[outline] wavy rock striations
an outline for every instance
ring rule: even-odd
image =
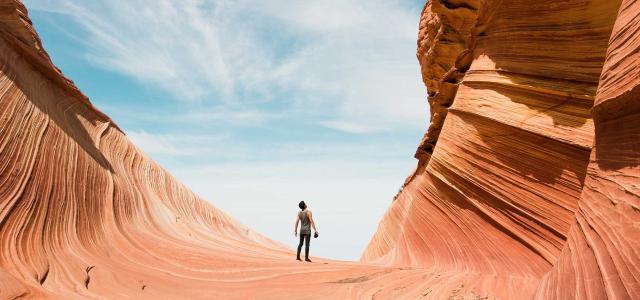
[[[275,256],[286,248],[244,227],[219,210],[206,204],[134,147],[112,121],[93,107],[85,96],[53,66],[33,29],[22,4],[14,1],[0,1],[0,279],[0,299],[22,296],[62,295],[67,290],[75,291],[78,296],[117,295],[119,291],[110,289],[112,285],[121,285],[123,290],[140,290],[143,278],[161,277],[170,271],[185,279],[202,273],[200,266],[206,265],[211,252],[221,256],[239,247],[255,252],[250,255]],[[168,259],[189,252],[188,266],[179,260]]]
[[[610,40],[608,51],[592,111],[595,127],[595,140],[582,193],[568,239],[559,258],[551,271],[545,275],[535,297],[540,299],[640,299],[640,198],[640,1],[623,0]]]
[[[0,0],[0,299],[83,298],[132,299],[292,299],[309,297],[307,293],[300,293],[299,288],[314,291],[314,298],[370,298],[375,294],[383,298],[418,297],[429,283],[421,280],[425,272],[421,270],[365,266],[321,260],[313,267],[295,262],[291,251],[238,223],[221,211],[205,203],[137,149],[110,119],[93,107],[87,98],[52,64],[32,26],[24,6],[18,1]],[[403,291],[399,286],[416,288]]]
[[[430,127],[417,151],[418,166],[392,204],[362,257],[362,261],[421,267],[458,272],[460,284],[470,291],[481,289],[487,283],[477,283],[477,274],[484,274],[487,280],[499,275],[511,277],[502,283],[505,287],[532,278],[535,289],[522,288],[507,298],[573,299],[638,298],[640,256],[637,251],[640,238],[640,134],[639,62],[640,32],[640,1],[580,0],[559,1],[487,0],[470,1],[432,0],[423,11],[418,42],[418,55],[432,113]]]
[[[290,250],[240,224],[221,211],[205,203],[137,149],[111,120],[91,105],[88,99],[51,62],[31,24],[25,7],[17,0],[0,0],[0,299],[84,299],[89,298],[112,299],[409,299],[466,295],[458,286],[457,274],[406,267],[388,267],[317,259],[315,264],[298,263]]]
[[[290,250],[242,225],[218,209],[205,203],[132,145],[123,132],[101,112],[51,62],[31,24],[25,7],[18,0],[0,0],[0,299],[32,298],[253,299],[473,299],[485,297],[504,299],[640,299],[640,48],[640,0],[571,0],[561,1],[489,0],[432,0],[426,5],[419,25],[418,56],[432,114],[430,127],[417,150],[418,165],[386,213],[359,264],[318,259],[316,265],[293,262]]]

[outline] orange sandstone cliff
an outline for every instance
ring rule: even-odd
[[[315,265],[293,262],[290,250],[242,225],[198,197],[140,151],[108,117],[92,106],[89,100],[49,60],[20,0],[0,0],[0,299],[133,299],[475,299],[484,297],[506,299],[640,299],[640,54],[640,1],[618,0],[568,1],[432,0],[424,9],[419,28],[418,56],[431,107],[431,125],[417,151],[418,165],[384,217],[359,263],[317,259]]]
[[[429,92],[431,124],[417,151],[418,166],[392,204],[362,257],[362,261],[430,268],[459,274],[461,284],[480,275],[485,281],[493,276],[509,274],[515,278],[535,280],[531,290],[520,290],[519,297],[546,299],[640,299],[640,120],[640,1],[584,0],[551,1],[495,0],[433,0],[426,5],[421,18],[417,57],[422,67],[422,75]],[[510,289],[510,282],[503,282],[497,289]]]
[[[316,259],[314,264],[298,263],[290,250],[242,225],[226,214],[203,201],[135,147],[116,124],[92,105],[85,95],[53,65],[34,30],[24,5],[18,0],[0,0],[0,299],[372,299],[413,299],[428,295],[440,295],[433,285],[443,281],[429,270],[406,267],[386,266]],[[444,294],[459,293],[442,284]]]

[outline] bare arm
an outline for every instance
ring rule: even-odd
[[[296,217],[296,218],[294,230],[294,236],[296,236],[297,238],[298,226],[300,221],[299,216],[298,214]]]
[[[318,232],[316,228],[314,219],[313,219],[311,211],[309,211],[308,214],[309,220],[310,218],[311,225],[316,233],[317,232]]]

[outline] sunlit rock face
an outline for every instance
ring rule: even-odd
[[[251,259],[276,256],[287,251],[284,247],[239,224],[223,212],[205,203],[137,149],[111,120],[92,106],[84,95],[52,65],[29,21],[24,6],[16,1],[0,1],[0,298],[49,296],[67,298],[70,291],[78,297],[118,297],[126,293],[135,298],[135,293],[146,290],[153,298],[153,285],[170,285],[161,279],[170,273],[186,282],[212,271],[205,266],[251,265]],[[237,248],[245,249],[245,257],[240,261],[223,260],[219,258],[235,253]],[[190,294],[176,290],[162,297],[171,298]]]
[[[204,202],[136,148],[110,119],[93,107],[87,98],[50,61],[28,18],[26,8],[16,0],[0,0],[0,299],[369,299],[394,299],[445,298],[451,296],[475,297],[476,293],[463,290],[459,287],[458,273],[406,267],[378,266],[352,262],[340,262],[312,257],[314,263],[297,262],[292,251],[238,223],[221,211]],[[532,288],[533,284],[520,282],[507,289]],[[466,280],[484,281],[484,273],[474,278],[467,276]]]
[[[418,56],[431,107],[431,124],[417,150],[418,166],[394,201],[358,263],[315,259],[315,264],[297,263],[291,250],[251,230],[199,198],[136,148],[110,119],[91,105],[88,99],[52,64],[31,24],[25,7],[18,0],[0,0],[0,299],[87,299],[472,299],[484,297],[506,299],[640,299],[640,64],[640,1],[619,0],[567,1],[432,0],[426,5],[419,26]]]
[[[612,34],[592,111],[595,127],[595,139],[580,200],[566,244],[553,268],[544,278],[536,293],[538,299],[556,298],[561,299],[640,299],[640,96],[640,1],[623,0]]]
[[[418,166],[392,204],[362,257],[362,261],[396,265],[406,265],[458,272],[460,284],[471,290],[486,288],[494,276],[509,276],[496,291],[525,281],[533,285],[514,291],[508,298],[573,299],[620,299],[639,298],[640,247],[640,99],[638,89],[640,78],[640,1],[584,0],[554,1],[445,1],[429,1],[422,14],[417,55],[429,94],[431,124],[417,151]],[[476,274],[486,275],[479,283]]]
[[[51,62],[31,24],[24,6],[16,0],[0,0],[0,299],[362,299],[410,299],[473,295],[459,288],[458,274],[406,267],[382,266],[326,260],[313,257],[314,263],[297,262],[292,251],[240,224],[224,213],[200,199],[135,147],[117,125],[91,105],[88,99]]]

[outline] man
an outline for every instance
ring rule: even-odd
[[[297,260],[301,262],[300,253],[304,241],[306,243],[305,248],[305,261],[310,262],[309,255],[309,248],[311,232],[311,228],[312,226],[315,232],[314,237],[318,237],[318,232],[316,228],[315,223],[313,219],[311,211],[307,210],[307,206],[304,201],[301,201],[298,206],[302,210],[297,214],[294,231],[294,236],[298,236],[298,227],[299,223],[301,223],[299,244],[297,250]]]

